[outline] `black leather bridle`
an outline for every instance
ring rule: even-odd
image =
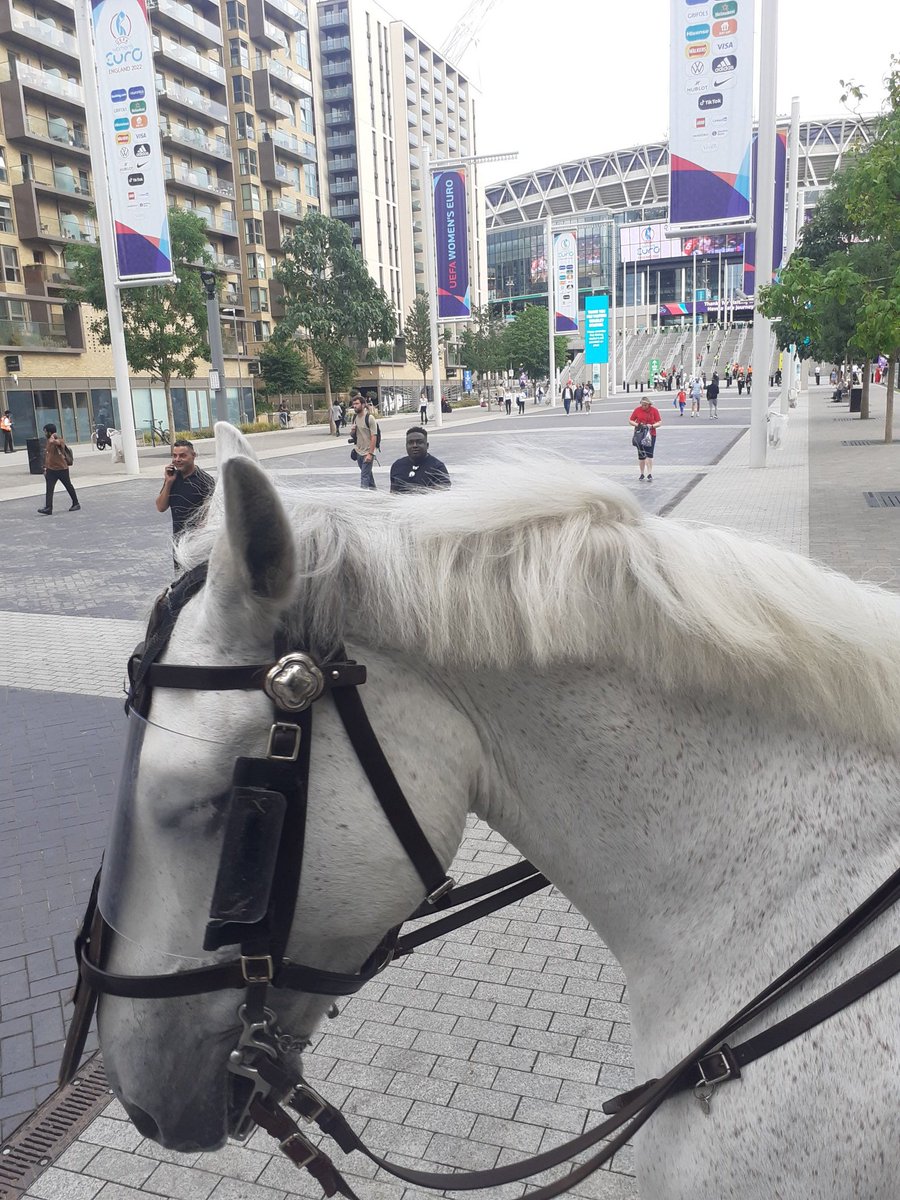
[[[130,687],[126,706],[147,717],[153,687],[199,690],[263,690],[275,706],[265,757],[236,759],[222,857],[203,948],[240,947],[236,960],[163,975],[135,976],[112,973],[103,966],[113,931],[97,905],[98,874],[76,944],[78,968],[74,1013],[60,1070],[60,1083],[68,1083],[78,1066],[98,995],[158,999],[232,989],[245,992],[239,1013],[243,1029],[228,1069],[250,1083],[233,1135],[243,1137],[257,1124],[275,1136],[284,1154],[315,1177],[326,1194],[358,1198],[324,1151],[302,1133],[284,1105],[331,1137],[345,1153],[356,1151],[410,1185],[440,1190],[475,1190],[517,1182],[566,1163],[605,1140],[604,1148],[554,1182],[529,1192],[529,1200],[551,1200],[607,1163],[667,1098],[689,1089],[707,1110],[716,1087],[741,1076],[742,1068],[820,1024],[900,972],[900,946],[811,1004],[749,1039],[732,1047],[727,1040],[816,970],[900,898],[899,869],[836,928],[661,1078],[650,1080],[603,1105],[610,1119],[556,1148],[514,1164],[483,1171],[441,1173],[418,1171],[388,1161],[365,1146],[339,1111],[282,1062],[283,1053],[301,1048],[278,1029],[275,1012],[267,1003],[272,990],[285,989],[332,996],[352,995],[394,960],[422,944],[549,885],[545,877],[526,861],[459,888],[443,869],[404,796],[368,720],[357,688],[366,681],[365,666],[338,656],[319,663],[310,654],[276,644],[274,662],[256,666],[194,667],[158,663],[182,608],[205,585],[206,563],[182,575],[157,602],[144,640],[129,663]],[[403,937],[393,928],[357,972],[333,972],[288,961],[285,951],[299,891],[308,786],[313,703],[328,693],[377,799],[421,879],[426,898],[410,920],[466,905],[459,914],[443,917]],[[268,849],[234,873],[231,859],[249,844]]]

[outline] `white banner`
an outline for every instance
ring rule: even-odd
[[[565,231],[554,236],[554,277],[555,329],[557,333],[565,333],[578,332],[578,271],[577,236],[574,231]]]
[[[749,217],[750,205],[754,48],[754,0],[671,0],[669,157],[670,161],[670,225],[725,222]]]
[[[92,0],[92,27],[103,146],[93,149],[105,154],[115,236],[118,280],[120,284],[155,283],[172,279],[172,259],[150,25],[145,0]],[[84,87],[93,85],[90,71],[84,71]]]

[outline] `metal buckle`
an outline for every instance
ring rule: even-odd
[[[263,683],[264,692],[282,709],[289,711],[302,711],[309,707],[323,692],[325,683],[322,671],[310,656],[302,652],[293,652],[283,656],[268,670]]]
[[[241,967],[243,978],[248,985],[271,983],[274,975],[274,966],[272,956],[268,955],[245,956],[241,955]],[[261,967],[256,966],[261,963]]]
[[[442,884],[432,892],[424,898],[426,903],[433,905],[453,889],[456,881],[452,878],[447,876]]]
[[[316,1108],[313,1112],[307,1112],[296,1109],[303,1120],[310,1123],[315,1123],[321,1114],[329,1109],[328,1103],[307,1083],[303,1082],[298,1085],[294,1093],[294,1103],[298,1095],[311,1100]]]
[[[288,762],[297,760],[299,755],[302,737],[302,731],[300,726],[286,722],[275,722],[270,729],[266,753],[266,757],[271,760]],[[275,753],[275,740],[278,735],[285,732],[289,732],[293,739],[290,753]]]
[[[280,1148],[287,1154],[287,1147],[293,1143],[298,1144],[303,1147],[306,1157],[301,1161],[289,1154],[292,1163],[299,1168],[305,1167],[319,1156],[320,1152],[301,1132],[297,1131],[279,1143]]]
[[[719,1049],[711,1052],[698,1060],[697,1065],[701,1078],[701,1085],[713,1087],[731,1078],[734,1073],[724,1050]],[[704,1058],[708,1060],[717,1055],[721,1061],[722,1069],[720,1073],[709,1076],[704,1068]]]

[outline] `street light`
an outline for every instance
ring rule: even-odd
[[[199,273],[206,292],[207,307],[208,336],[210,345],[212,370],[210,380],[210,390],[215,394],[215,415],[217,421],[228,421],[227,401],[225,387],[225,371],[218,297],[218,276],[215,271],[207,268],[201,268]]]

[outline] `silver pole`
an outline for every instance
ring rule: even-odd
[[[440,350],[438,324],[437,291],[435,258],[434,195],[430,147],[427,141],[424,146],[423,159],[423,189],[425,204],[425,225],[426,277],[429,301],[432,366],[432,382],[434,417],[435,425],[440,428],[443,423],[440,369]]]
[[[207,303],[208,340],[210,345],[210,359],[212,368],[216,371],[218,378],[218,387],[214,389],[216,421],[225,422],[229,421],[225,383],[225,368],[216,274],[211,271],[201,271],[201,278],[206,289]],[[241,404],[239,400],[239,412],[237,424],[240,424]]]
[[[758,169],[756,187],[756,241],[755,298],[758,302],[760,289],[771,281],[773,265],[776,112],[778,0],[761,0],[760,79],[758,139]],[[754,306],[753,375],[750,433],[750,468],[765,467],[767,440],[766,421],[767,417],[772,320],[762,316],[756,302]]]
[[[695,248],[692,257],[693,262],[692,305],[692,320],[693,324],[692,343],[692,362],[690,374],[691,377],[697,377],[697,252]]]
[[[799,97],[793,97],[791,107],[791,121],[789,139],[789,159],[788,192],[786,220],[786,233],[783,264],[789,260],[796,246],[797,234],[797,220],[796,216],[799,174],[799,131],[800,119],[799,114],[800,104]],[[789,415],[790,393],[794,386],[796,347],[791,347],[787,355],[787,360],[783,371],[780,398],[780,410],[783,416]]]
[[[140,474],[129,369],[125,341],[121,302],[116,271],[116,248],[109,197],[110,193],[101,126],[96,72],[93,65],[96,61],[92,35],[90,0],[75,0],[75,18],[85,104],[86,121],[95,194],[102,267],[115,381],[126,473],[132,475]]]
[[[548,297],[549,376],[548,382],[549,402],[550,407],[556,407],[555,317],[555,258],[552,229],[552,215],[547,215],[545,222],[546,262]]]
[[[611,355],[610,394],[615,395],[618,391],[617,346],[617,265],[615,253],[615,246],[613,241],[613,246],[611,266],[611,320],[610,339]]]

